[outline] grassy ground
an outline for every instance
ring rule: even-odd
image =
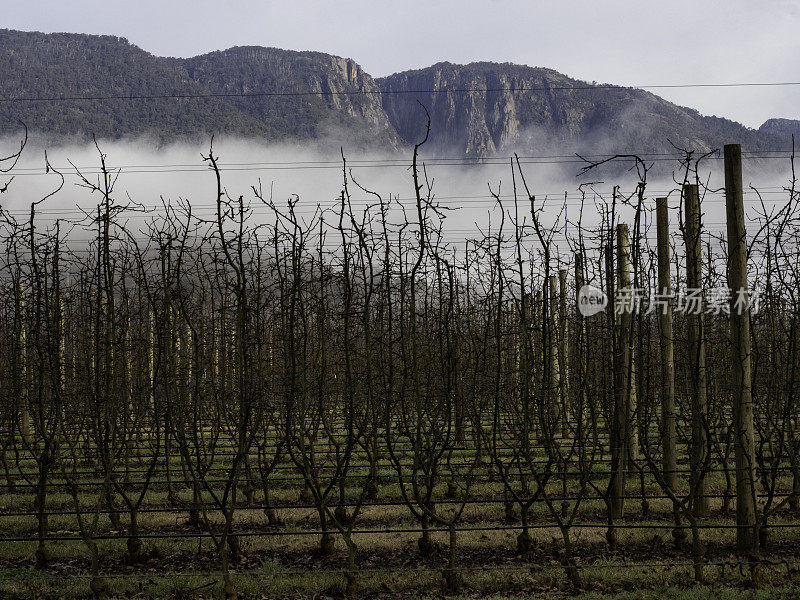
[[[587,591],[577,592],[566,584],[562,575],[557,569],[547,572],[528,573],[524,570],[504,571],[480,571],[464,573],[464,591],[456,596],[445,594],[440,588],[441,578],[437,572],[401,573],[370,573],[361,575],[359,595],[366,598],[516,598],[525,599],[565,597],[590,600],[612,599],[653,599],[698,600],[797,598],[798,588],[791,577],[775,572],[768,575],[760,589],[749,589],[735,573],[723,573],[717,568],[705,586],[699,587],[691,585],[691,573],[686,567],[668,567],[624,568],[624,564],[610,561],[603,565],[584,569]],[[261,571],[234,577],[243,598],[337,598],[342,596],[341,576],[337,573],[288,574],[271,565],[265,565]],[[183,577],[143,574],[136,577],[119,577],[111,582],[112,598],[135,598],[184,600],[222,597],[220,577],[215,574],[197,575]],[[89,597],[88,580],[72,577],[60,578],[18,571],[0,571],[0,595],[11,600],[46,598],[78,599]]]
[[[517,554],[516,538],[520,531],[519,515],[509,519],[503,503],[503,485],[482,469],[469,491],[470,502],[464,509],[459,526],[472,530],[458,533],[457,564],[464,582],[460,598],[488,598],[683,599],[798,598],[795,587],[800,557],[800,528],[795,527],[798,515],[787,507],[772,518],[759,589],[751,589],[749,568],[735,556],[734,504],[724,511],[721,497],[711,500],[711,516],[703,520],[702,540],[706,549],[703,587],[694,584],[689,545],[676,549],[672,533],[672,505],[650,477],[631,476],[627,491],[649,497],[646,514],[639,499],[627,500],[625,517],[617,521],[617,549],[607,548],[606,504],[600,499],[583,500],[571,536],[583,588],[577,589],[564,574],[562,534],[545,502],[534,503],[528,515],[533,548],[524,555]],[[182,483],[178,459],[173,457],[176,499],[170,500],[162,468],[144,500],[139,520],[147,560],[138,564],[129,564],[126,545],[128,516],[118,495],[115,506],[121,510],[119,528],[102,513],[97,531],[101,573],[108,579],[112,598],[189,600],[223,597],[219,557],[205,531],[189,526],[187,504],[192,501],[192,490]],[[241,598],[335,598],[342,595],[346,561],[345,544],[338,538],[333,556],[319,554],[319,518],[311,500],[302,498],[299,480],[274,482],[270,496],[283,523],[276,527],[267,524],[261,490],[256,490],[249,505],[241,498],[235,514],[235,532],[240,536],[243,558],[231,567]],[[442,570],[446,564],[449,540],[446,531],[431,534],[437,550],[425,559],[417,551],[418,532],[400,532],[420,526],[404,502],[392,468],[383,468],[378,504],[366,506],[358,518],[353,541],[358,545],[359,594],[361,598],[442,598]],[[10,492],[6,481],[0,481],[0,538],[20,537],[23,541],[0,541],[0,599],[74,599],[90,597],[90,565],[85,543],[79,539],[47,541],[51,561],[46,569],[34,569],[37,520],[33,513],[33,489],[20,484],[27,478],[36,481],[32,464],[16,474],[17,488]],[[50,536],[79,537],[73,498],[66,489],[53,486],[47,497]],[[98,499],[91,466],[86,465],[85,487],[76,499],[82,511],[91,511]],[[446,476],[434,492],[442,514],[460,506],[445,497]],[[578,483],[553,480],[549,493],[577,495]],[[722,472],[710,474],[711,494],[721,495],[727,485]],[[220,512],[209,509],[207,522],[212,528],[221,522]],[[352,501],[361,492],[355,479],[345,495]],[[785,477],[778,482],[778,491],[789,491],[792,479]],[[598,465],[598,481],[605,482],[607,465]],[[131,491],[137,490],[136,474],[131,475]]]

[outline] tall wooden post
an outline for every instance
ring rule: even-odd
[[[630,351],[630,357],[628,378],[629,382],[627,428],[627,449],[628,457],[633,469],[633,461],[640,459],[639,448],[639,433],[636,418],[638,407],[638,398],[636,378],[637,372],[635,345],[631,344]]]
[[[576,404],[581,410],[575,414],[577,419],[583,419],[597,414],[588,406],[588,400],[586,391],[590,382],[584,381],[588,376],[587,353],[587,324],[580,310],[580,291],[585,283],[583,253],[576,253],[574,266],[575,294],[575,305],[576,325],[574,335],[574,341],[572,345],[575,353],[575,359],[573,363],[578,369],[575,389]],[[589,409],[589,415],[584,413]]]
[[[533,350],[531,376],[533,386],[538,386],[542,389],[546,389],[548,373],[544,371],[543,366],[546,360],[545,356],[544,341],[542,338],[541,343],[533,344]],[[537,289],[534,296],[533,309],[533,318],[532,322],[543,324],[543,310],[544,304],[543,293],[541,289]]]
[[[566,439],[569,435],[569,421],[570,417],[569,402],[568,367],[568,360],[567,356],[568,340],[567,299],[567,279],[568,271],[562,268],[559,272],[559,280],[558,343],[559,392],[561,407],[561,413],[562,437]]]
[[[690,460],[691,475],[690,481],[695,494],[693,501],[693,513],[697,516],[704,517],[709,515],[708,482],[707,476],[703,471],[706,455],[708,419],[707,406],[705,341],[702,295],[702,269],[701,218],[698,189],[696,185],[684,185],[685,218],[685,240],[687,263],[687,289],[700,295],[699,304],[688,304],[692,309],[687,316],[689,351],[691,419],[692,429]]]
[[[670,271],[669,222],[667,197],[656,198],[657,243],[658,265],[658,292],[663,303],[659,308],[658,314],[662,380],[661,393],[662,425],[662,468],[667,486],[674,492],[677,488],[676,418],[675,409],[675,380],[672,305],[671,299],[672,295]]]
[[[613,316],[617,323],[616,348],[614,359],[614,368],[615,392],[612,430],[611,435],[612,463],[612,477],[609,488],[612,518],[620,518],[623,514],[626,472],[629,455],[630,440],[629,431],[629,406],[631,353],[630,334],[632,323],[632,313],[623,298],[630,293],[631,283],[629,265],[628,228],[627,224],[618,224],[617,229],[617,288],[616,293],[619,298],[610,296],[611,310],[616,311],[618,300],[623,301],[621,314]],[[609,289],[613,285],[609,282]]]
[[[59,358],[58,367],[59,371],[58,380],[59,398],[63,397],[63,392],[66,375],[66,338],[64,330],[66,321],[64,297],[59,285],[58,304],[59,302],[58,313],[58,330],[57,330],[59,350]]]
[[[636,426],[632,421],[636,411],[637,397],[636,399],[635,366],[634,353],[631,334],[633,326],[633,313],[637,306],[634,296],[636,292],[632,286],[630,259],[629,230],[627,224],[618,224],[617,229],[617,261],[618,291],[628,304],[619,316],[619,327],[620,345],[619,349],[621,376],[619,392],[623,393],[625,400],[625,452],[627,461],[638,459],[638,434]]]
[[[30,400],[29,396],[30,370],[27,336],[25,295],[25,291],[21,281],[22,274],[20,272],[20,281],[18,285],[18,297],[17,312],[19,316],[18,349],[19,347],[21,386],[19,400],[20,434],[26,446],[30,447],[32,440],[32,429],[30,419]]]
[[[150,409],[155,410],[155,372],[156,350],[155,316],[153,307],[148,306],[149,325],[148,326],[148,381],[149,391],[148,396]]]
[[[553,426],[556,427],[564,417],[560,397],[560,377],[558,347],[559,334],[558,325],[558,298],[557,275],[550,275],[548,282],[549,304],[549,322],[550,340],[548,340],[548,367],[549,371],[547,379],[548,383],[548,399],[553,417]]]
[[[622,516],[624,508],[625,471],[624,444],[624,419],[619,418],[617,387],[618,357],[618,339],[614,309],[615,286],[613,240],[605,249],[604,255],[605,269],[605,291],[609,303],[605,315],[606,322],[610,335],[611,350],[609,358],[613,375],[613,407],[609,430],[609,440],[611,476],[609,481],[608,490],[610,516],[615,519]],[[613,530],[608,530],[609,541],[614,538]]]
[[[728,248],[728,283],[731,294],[730,316],[732,351],[731,361],[735,446],[737,510],[737,548],[739,552],[751,555],[757,554],[759,541],[756,531],[755,482],[755,451],[751,381],[751,342],[750,337],[749,306],[741,301],[748,294],[747,267],[747,252],[743,200],[741,160],[741,147],[737,143],[724,146],[725,187]]]

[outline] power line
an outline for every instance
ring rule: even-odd
[[[456,196],[438,196],[434,199],[450,210],[474,210],[498,208],[497,202],[487,196],[466,197]],[[563,194],[537,194],[537,202],[541,203],[548,201],[554,209],[562,206],[591,208],[598,198],[589,195],[582,203],[580,197],[570,194],[565,203]],[[56,216],[82,216],[96,209],[96,205],[75,205],[74,207],[50,208],[41,208],[36,211],[36,215],[41,217]],[[150,219],[164,215],[161,205],[141,205],[125,214],[125,218],[130,220],[141,219]],[[297,215],[310,216],[318,210],[324,211],[339,210],[339,202],[315,202],[310,200],[294,210]],[[216,205],[204,202],[190,202],[194,217],[216,215]],[[396,212],[407,206],[403,202],[413,203],[413,197],[392,198],[395,203],[386,207]],[[272,215],[271,209],[267,205],[255,204],[248,208],[253,215]],[[5,209],[5,214],[21,217],[30,216],[30,210],[25,208]],[[724,203],[724,198],[710,197],[705,199],[704,204],[720,206]],[[370,203],[367,199],[355,199],[352,203],[354,208],[367,208]],[[503,207],[507,210],[513,206],[513,194],[500,197],[512,200]],[[727,223],[720,221],[704,221],[705,226],[714,225],[723,226]],[[763,191],[761,195],[783,194],[783,191]],[[755,204],[760,200],[754,196],[744,200],[748,203]],[[781,202],[781,199],[769,198],[764,201],[769,204]],[[448,228],[444,232],[451,233],[464,230]],[[526,198],[520,196],[520,202],[527,202]],[[653,202],[648,197],[648,206]]]
[[[23,102],[105,101],[110,100],[192,99],[239,98],[274,97],[301,97],[395,95],[434,94],[491,93],[519,93],[541,91],[612,91],[668,89],[717,88],[753,87],[781,87],[800,86],[800,82],[748,82],[726,83],[672,84],[663,84],[622,86],[609,84],[598,84],[542,86],[468,88],[448,88],[405,90],[382,90],[378,89],[360,90],[318,90],[247,92],[228,92],[196,94],[183,93],[161,94],[139,94],[92,96],[86,95],[64,96],[24,96],[0,98],[2,103]]]
[[[425,164],[433,164],[454,162],[484,164],[499,164],[504,165],[518,157],[521,160],[576,159],[579,155],[585,159],[603,160],[619,155],[635,155],[642,158],[662,158],[679,160],[685,157],[683,153],[671,152],[643,152],[632,150],[626,150],[613,154],[594,154],[582,152],[569,154],[501,155],[483,157],[445,156],[424,158]],[[220,169],[239,167],[258,167],[308,165],[312,166],[323,165],[331,165],[341,169],[343,164],[341,159],[331,160],[284,161],[218,162]],[[109,171],[120,169],[169,169],[198,168],[209,169],[208,164],[196,163],[163,163],[159,164],[122,164],[109,167]],[[412,166],[410,158],[392,158],[360,159],[348,158],[346,162],[350,166],[375,165],[391,165]],[[741,151],[744,156],[755,158],[772,158],[774,154],[780,157],[790,157],[792,150],[773,150],[761,150]],[[60,171],[70,171],[74,169],[96,175],[101,172],[97,166],[78,166],[70,165],[51,168]],[[46,167],[16,167],[5,174],[21,174],[25,172],[47,173]]]
[[[530,523],[526,525],[513,525],[509,524],[468,526],[456,527],[455,532],[466,533],[501,531],[516,531],[558,529],[560,524],[556,523]],[[332,531],[319,529],[292,529],[285,530],[254,530],[237,531],[231,535],[242,538],[255,537],[266,537],[319,536]],[[646,530],[689,530],[693,528],[689,523],[678,525],[668,520],[663,523],[614,523],[613,528],[627,531]],[[142,532],[138,534],[138,538],[154,540],[201,539],[214,537],[215,533],[200,531],[182,533]],[[422,533],[426,530],[418,527],[382,527],[373,529],[352,529],[350,535],[413,534]],[[733,523],[698,523],[695,528],[706,531],[741,529],[740,525]],[[85,538],[77,534],[57,534],[43,536],[43,540],[51,542],[72,541],[83,541]],[[38,537],[19,535],[0,536],[0,543],[15,543],[38,542]],[[571,525],[572,529],[609,529],[608,522],[576,522]],[[128,534],[110,533],[102,533],[93,535],[92,540],[122,540],[128,538]],[[800,529],[800,523],[796,522],[772,523],[768,527],[776,529]],[[446,527],[427,527],[428,533],[445,533],[450,530]]]
[[[218,165],[221,172],[245,171],[326,170],[330,169],[342,170],[342,161],[285,161],[281,162],[231,163]],[[213,172],[208,166],[200,164],[167,164],[163,165],[119,165],[108,168],[108,172],[113,174],[119,171],[125,174],[145,174],[205,172]],[[424,163],[429,166],[479,167],[484,166],[508,166],[509,157],[468,158],[434,158],[424,159]],[[520,164],[587,164],[586,158],[601,160],[613,157],[615,155],[600,155],[579,157],[579,155],[564,155],[519,157]],[[347,161],[347,165],[361,168],[396,168],[411,169],[411,162],[406,159],[375,160]],[[792,153],[787,150],[753,151],[742,158],[749,160],[763,160],[788,159]],[[49,171],[42,167],[18,167],[2,174],[8,176],[33,176],[52,175],[53,168]],[[661,153],[643,153],[627,152],[645,158],[647,162],[679,162],[682,155]],[[101,175],[102,171],[98,167],[76,168],[83,175]],[[71,166],[55,168],[66,176],[78,176]],[[710,156],[706,160],[722,160],[722,157]]]
[[[320,575],[337,575],[358,574],[363,575],[387,573],[407,577],[413,574],[440,574],[443,567],[371,566],[356,569],[332,568],[305,570],[295,568],[291,569],[281,566],[273,572],[255,569],[229,571],[230,575],[235,578],[258,577],[263,584],[265,578],[291,577],[313,573]],[[605,559],[598,559],[597,562],[587,563],[583,562],[575,564],[576,568],[588,573],[595,570],[622,569],[693,568],[697,566],[695,562],[670,560],[638,562],[610,562]],[[560,562],[534,562],[523,558],[518,564],[492,564],[458,565],[458,572],[477,572],[482,574],[488,572],[526,572],[531,574],[543,570],[554,570],[559,571],[565,568]],[[161,572],[117,572],[103,571],[97,576],[108,579],[123,580],[167,578],[197,578],[208,579],[225,576],[223,571],[181,571],[170,570]],[[753,560],[735,559],[705,560],[701,563],[703,567],[726,567],[735,568],[748,567],[753,564],[784,567],[788,569],[800,562],[780,558],[776,561],[768,559]],[[93,579],[95,575],[74,572],[54,573],[35,571],[36,580],[55,580],[64,581]],[[7,577],[17,581],[24,581],[31,576],[30,571],[23,569],[17,569]],[[219,584],[218,579],[211,584]]]

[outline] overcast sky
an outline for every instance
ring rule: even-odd
[[[316,50],[353,58],[375,77],[444,61],[464,63],[485,60],[549,67],[582,80],[628,85],[642,85],[800,81],[800,0],[654,1],[591,0],[579,1],[446,0],[409,1],[389,0],[296,1],[115,0],[0,0],[3,27],[50,32],[59,31],[120,35],[155,55],[188,56],[236,45],[258,45],[300,50]],[[773,87],[652,90],[657,94],[707,114],[729,117],[756,128],[768,117],[800,118],[800,86]]]

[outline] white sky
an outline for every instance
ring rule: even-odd
[[[258,45],[300,50],[317,50],[353,58],[375,77],[446,60],[460,63],[484,60],[550,67],[578,79],[626,85],[800,81],[800,0],[725,1],[675,0],[664,2],[615,0],[537,1],[505,0],[393,0],[288,1],[130,0],[42,0],[36,1],[0,0],[3,27],[47,32],[60,31],[120,35],[155,55],[188,56],[236,45]],[[732,118],[754,128],[770,117],[800,118],[800,86],[780,87],[654,90],[658,95],[708,114]]]

